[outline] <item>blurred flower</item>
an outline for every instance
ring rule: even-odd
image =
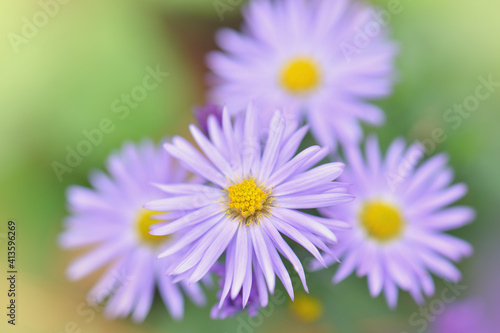
[[[166,152],[148,140],[138,145],[126,143],[120,152],[112,154],[108,160],[107,166],[110,176],[102,172],[91,173],[90,180],[93,189],[76,186],[70,187],[67,194],[70,215],[64,222],[65,230],[59,237],[59,244],[66,249],[94,247],[90,252],[73,262],[67,270],[68,277],[72,280],[81,279],[108,263],[112,263],[88,295],[89,300],[94,306],[108,298],[104,314],[111,318],[124,317],[131,314],[134,321],[140,322],[146,317],[151,306],[156,284],[172,317],[177,319],[183,316],[183,298],[181,291],[181,286],[195,303],[201,306],[205,301],[204,295],[198,284],[189,285],[183,282],[178,285],[173,283],[172,278],[164,275],[172,258],[157,261],[158,250],[171,241],[170,237],[161,237],[149,235],[150,225],[161,222],[161,212],[149,211],[143,208],[143,203],[165,195],[151,184],[154,182],[163,183],[181,182],[185,180],[187,172],[176,165]]]
[[[214,103],[209,103],[203,106],[196,106],[194,109],[194,113],[195,117],[203,132],[203,133],[208,134],[208,119],[212,114],[220,125],[222,121],[222,108]]]
[[[321,302],[318,298],[309,295],[305,295],[297,295],[293,303],[290,304],[290,307],[294,314],[304,322],[308,323],[317,321],[323,313],[323,308]]]
[[[246,308],[249,316],[254,317],[258,313],[260,306],[259,302],[265,300],[265,298],[260,298],[255,278],[254,277],[250,290],[245,292],[250,292],[246,306],[243,305],[243,299],[244,299],[242,291],[233,299],[229,298],[225,298],[223,302],[219,306],[219,304],[214,305],[211,311],[211,319],[223,319],[231,317],[237,314]],[[223,286],[225,283],[225,272],[226,268],[220,264],[216,264],[212,270],[215,273],[221,277],[220,284],[221,289],[216,296],[221,299]]]
[[[343,175],[342,181],[354,184],[351,192],[357,199],[351,204],[326,208],[320,211],[326,216],[338,218],[350,222],[354,229],[339,234],[339,246],[336,253],[343,259],[334,278],[334,282],[339,282],[356,270],[358,276],[367,275],[371,296],[375,297],[384,289],[388,304],[393,309],[397,303],[398,287],[411,293],[417,303],[422,304],[424,300],[421,291],[430,296],[434,294],[435,287],[429,271],[446,280],[458,282],[462,275],[450,261],[459,261],[462,257],[471,255],[473,249],[467,242],[442,232],[460,227],[472,221],[475,214],[472,208],[463,206],[451,207],[447,206],[464,196],[468,190],[464,184],[451,185],[453,172],[447,165],[448,160],[446,154],[440,154],[417,166],[425,150],[419,143],[411,145],[405,153],[405,141],[397,138],[389,148],[385,159],[382,158],[376,137],[370,137],[366,144],[366,163],[359,148],[352,146],[346,150],[346,163],[348,167]]]
[[[298,121],[304,116],[311,126],[312,132],[320,144],[335,148],[337,141],[356,142],[362,138],[362,131],[358,119],[378,126],[384,122],[384,113],[378,108],[364,100],[384,98],[392,92],[393,78],[393,61],[398,48],[387,38],[387,33],[377,20],[375,9],[356,1],[299,0],[287,1],[254,0],[244,10],[245,25],[243,34],[230,29],[222,29],[217,36],[217,42],[224,52],[216,51],[207,55],[207,63],[213,73],[208,76],[208,82],[212,87],[208,97],[215,102],[228,105],[229,109],[235,112],[243,111],[249,101],[253,100],[260,109],[259,119],[266,125],[276,108],[283,109],[286,119]],[[379,30],[370,37],[362,31],[374,26]]]
[[[488,324],[488,320],[485,315],[483,304],[478,300],[469,300],[450,305],[437,319],[431,326],[429,332],[432,333],[493,333]]]
[[[265,147],[261,147],[258,135],[257,115],[250,106],[247,113],[237,118],[232,125],[228,111],[224,111],[222,128],[212,116],[208,120],[210,140],[191,124],[190,131],[204,155],[182,138],[176,137],[165,146],[169,153],[180,160],[187,168],[207,181],[207,185],[169,184],[159,187],[174,197],[152,201],[145,206],[149,209],[177,213],[186,212],[184,216],[152,231],[153,235],[167,235],[177,232],[185,234],[163,252],[160,257],[171,255],[186,249],[186,254],[167,272],[187,279],[189,283],[198,281],[209,271],[224,252],[226,269],[225,280],[219,306],[222,306],[229,293],[233,302],[242,292],[244,308],[249,300],[251,288],[256,285],[261,305],[265,306],[269,300],[266,286],[273,293],[276,273],[293,299],[293,290],[290,277],[277,250],[292,263],[306,289],[305,273],[301,263],[296,255],[283,239],[282,234],[299,243],[321,262],[324,262],[317,248],[329,251],[325,243],[336,242],[336,236],[330,229],[346,226],[341,222],[319,218],[296,210],[323,207],[351,201],[353,197],[346,194],[344,184],[332,181],[342,173],[343,163],[330,163],[310,169],[327,155],[328,151],[317,146],[310,147],[292,158],[308,128],[302,128],[285,137],[285,120],[278,110],[273,117]]]

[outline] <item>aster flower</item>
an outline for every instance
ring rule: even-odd
[[[66,218],[64,225],[66,230],[59,236],[59,243],[64,249],[94,248],[73,262],[66,271],[70,280],[77,280],[87,276],[108,263],[109,266],[87,296],[91,304],[97,304],[109,297],[104,312],[108,318],[123,317],[131,314],[134,321],[140,322],[147,316],[152,303],[155,287],[157,286],[168,310],[175,320],[183,316],[183,303],[182,288],[195,303],[200,305],[204,303],[204,294],[198,284],[189,285],[184,282],[174,284],[172,278],[164,274],[173,258],[156,259],[160,250],[171,241],[170,236],[160,237],[149,235],[150,225],[161,222],[161,212],[149,211],[143,208],[145,202],[164,196],[151,182],[167,183],[185,181],[187,172],[175,163],[166,152],[148,140],[138,145],[128,143],[123,146],[122,150],[111,155],[107,163],[108,175],[103,172],[94,172],[89,179],[93,189],[76,186],[69,187],[67,195],[70,216]]]
[[[259,118],[266,125],[275,109],[282,108],[288,121],[299,121],[305,117],[311,126],[312,133],[320,144],[334,148],[339,140],[350,143],[360,140],[362,135],[359,119],[377,126],[384,122],[384,113],[377,107],[365,101],[387,97],[391,93],[393,81],[393,60],[397,51],[395,45],[387,39],[387,33],[380,25],[374,9],[357,1],[303,0],[257,0],[249,2],[243,13],[245,21],[243,34],[227,28],[222,30],[215,36],[222,51],[215,51],[207,55],[207,63],[212,72],[208,77],[208,83],[212,87],[208,97],[217,103],[225,104],[235,112],[243,111],[248,101],[253,100],[260,110]],[[368,38],[364,31],[374,26],[380,29],[377,33]],[[358,46],[360,36],[367,42]]]
[[[351,204],[320,209],[325,216],[342,219],[352,224],[353,228],[346,232],[339,233],[339,245],[335,253],[342,259],[333,282],[339,282],[356,270],[358,276],[367,276],[370,293],[375,298],[383,289],[390,308],[396,307],[398,287],[409,292],[420,305],[424,301],[422,293],[428,296],[434,295],[435,287],[430,272],[448,281],[457,282],[461,277],[460,272],[452,263],[472,254],[472,247],[465,241],[444,233],[444,231],[460,227],[472,221],[474,217],[474,210],[466,206],[446,207],[450,204],[464,196],[467,190],[464,184],[451,185],[453,173],[447,165],[447,156],[443,154],[436,155],[420,165],[418,164],[424,153],[424,147],[418,143],[411,145],[405,153],[405,141],[397,138],[390,146],[384,160],[382,158],[376,137],[370,137],[365,145],[366,159],[365,162],[358,147],[351,147],[346,150],[346,162],[348,166],[341,180],[353,184],[351,192],[357,199]]]
[[[180,160],[191,171],[207,181],[207,185],[166,184],[159,187],[172,197],[149,202],[145,207],[154,210],[184,213],[182,217],[165,225],[152,229],[151,234],[160,236],[182,231],[182,236],[159,256],[171,256],[183,249],[186,254],[167,272],[191,283],[200,280],[213,266],[221,255],[225,254],[225,280],[219,304],[220,308],[229,294],[232,300],[242,295],[242,308],[248,303],[254,285],[258,287],[261,306],[266,306],[269,294],[263,290],[274,291],[276,274],[293,299],[292,282],[279,254],[290,261],[307,291],[304,271],[300,260],[285,241],[282,234],[303,246],[319,261],[324,262],[319,250],[329,251],[327,244],[337,242],[332,229],[345,226],[342,222],[320,218],[298,211],[349,202],[353,198],[345,193],[344,184],[332,181],[342,173],[343,163],[330,163],[311,168],[327,155],[328,151],[317,146],[310,147],[293,157],[308,128],[304,127],[285,137],[285,121],[280,111],[275,113],[269,129],[269,135],[263,147],[258,139],[259,131],[255,112],[250,106],[245,115],[241,115],[232,125],[227,109],[223,113],[223,123],[221,128],[213,116],[208,121],[210,139],[204,136],[199,129],[191,125],[191,133],[204,155],[182,138],[176,137],[164,146],[170,154]]]

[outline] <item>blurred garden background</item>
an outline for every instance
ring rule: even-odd
[[[0,285],[1,331],[34,333],[119,332],[288,332],[390,333],[405,332],[425,332],[423,325],[411,322],[420,309],[407,294],[401,292],[397,311],[389,310],[383,298],[370,299],[366,281],[352,277],[334,287],[330,282],[335,268],[308,276],[311,298],[302,298],[302,305],[293,307],[288,299],[275,302],[267,312],[249,323],[247,313],[222,321],[212,321],[208,313],[215,300],[215,290],[209,291],[209,305],[199,309],[188,302],[184,321],[172,321],[159,298],[142,326],[127,320],[107,321],[98,308],[82,307],[87,292],[100,272],[75,284],[66,280],[64,270],[76,253],[62,252],[55,242],[65,215],[65,188],[71,184],[86,184],[90,169],[102,168],[107,155],[125,141],[151,137],[157,140],[168,135],[187,134],[187,125],[193,121],[192,106],[205,103],[205,53],[215,48],[213,33],[222,26],[240,27],[240,7],[245,2],[234,0],[93,0],[27,1],[3,0],[0,5],[0,237],[5,237],[9,218],[18,222],[18,315],[16,328],[6,324],[7,282],[3,276],[7,259],[5,238],[0,239],[1,280]],[[498,280],[500,247],[499,239],[500,155],[500,3],[496,0],[401,0],[402,11],[390,18],[389,27],[402,49],[396,63],[400,77],[393,96],[379,103],[387,113],[387,126],[367,129],[380,135],[383,148],[396,136],[423,140],[433,152],[447,151],[456,173],[455,180],[469,184],[469,192],[462,203],[475,207],[478,215],[474,223],[454,233],[474,245],[475,254],[459,265],[464,275],[458,300],[474,299],[483,304],[485,315],[498,322],[500,311]],[[77,148],[87,132],[103,126],[107,129],[86,155],[62,174],[53,170],[57,163],[66,164],[68,150]],[[462,115],[449,111],[456,104],[470,103],[483,79],[499,82],[491,87],[490,96]],[[143,98],[129,104],[122,99],[156,72]],[[451,288],[438,281],[435,299],[440,300],[442,289]],[[316,306],[313,316],[304,312],[308,304]],[[388,0],[372,2],[387,9]],[[39,15],[43,8],[52,15]],[[454,121],[445,121],[448,116],[455,116]]]

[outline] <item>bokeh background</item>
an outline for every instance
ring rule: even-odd
[[[214,48],[213,33],[221,26],[240,26],[240,0],[106,0],[67,1],[47,23],[18,46],[18,53],[11,43],[11,33],[21,35],[25,17],[31,20],[41,8],[37,1],[1,0],[0,8],[0,234],[6,233],[8,219],[16,219],[18,231],[18,321],[15,329],[6,324],[6,245],[3,238],[0,244],[1,280],[0,284],[1,332],[75,332],[318,332],[365,333],[418,332],[421,326],[412,325],[409,318],[419,308],[407,294],[401,294],[397,311],[388,310],[383,298],[371,299],[365,281],[352,277],[336,286],[329,284],[335,268],[308,276],[312,298],[305,299],[302,305],[311,303],[318,307],[317,316],[308,316],[287,302],[279,302],[253,326],[241,329],[246,314],[222,322],[208,319],[211,305],[200,309],[188,303],[184,321],[174,323],[158,299],[146,321],[141,326],[127,320],[107,321],[97,308],[93,319],[76,311],[98,274],[75,283],[67,282],[64,273],[65,267],[78,253],[65,253],[58,249],[55,240],[65,213],[65,188],[71,184],[87,184],[87,173],[94,168],[102,168],[107,155],[124,141],[151,137],[158,140],[166,135],[187,134],[187,124],[193,121],[191,106],[204,103],[204,54]],[[390,25],[392,35],[402,46],[397,62],[399,80],[393,96],[379,103],[387,112],[387,126],[366,130],[379,134],[384,149],[395,136],[403,136],[410,140],[431,138],[434,128],[442,128],[448,137],[444,142],[436,144],[435,152],[448,151],[456,173],[456,180],[466,182],[471,189],[462,203],[474,206],[478,214],[476,222],[453,233],[471,242],[475,248],[475,255],[459,264],[464,276],[462,284],[467,287],[458,299],[478,299],[490,319],[499,318],[498,285],[500,244],[498,240],[500,228],[498,211],[500,194],[499,164],[500,160],[500,87],[455,129],[443,120],[444,111],[475,93],[480,76],[500,81],[500,2],[496,0],[402,0],[403,12],[393,16]],[[79,164],[59,180],[51,166],[54,161],[64,163],[67,145],[73,148],[84,138],[82,131],[97,128],[102,118],[109,118],[115,127]],[[124,119],[112,111],[112,102],[141,83],[149,68],[157,68],[170,74]],[[213,5],[223,2],[233,8],[220,17]],[[437,300],[446,286],[437,279]],[[388,1],[373,1],[384,8]],[[214,291],[210,291],[210,303],[215,302]],[[70,322],[76,323],[76,329],[67,327]]]

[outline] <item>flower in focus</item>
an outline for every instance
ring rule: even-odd
[[[173,239],[169,236],[153,236],[149,234],[151,224],[166,222],[160,218],[166,214],[156,211],[149,211],[143,208],[145,202],[164,196],[152,183],[165,183],[180,182],[186,179],[187,172],[178,166],[166,152],[148,140],[138,145],[127,143],[120,152],[112,154],[108,160],[107,165],[109,176],[103,172],[94,172],[89,179],[93,189],[76,186],[70,187],[67,194],[70,216],[66,218],[64,225],[66,230],[59,236],[59,244],[66,249],[94,248],[70,264],[66,274],[72,280],[77,280],[87,276],[105,265],[110,265],[89,293],[88,298],[90,303],[97,304],[108,298],[104,312],[109,318],[124,317],[131,314],[133,320],[139,322],[144,320],[152,304],[156,285],[173,319],[181,318],[183,314],[183,297],[181,293],[181,286],[196,304],[201,305],[205,301],[203,292],[198,284],[173,283],[172,278],[164,275],[172,259],[156,260],[158,252]]]
[[[423,301],[422,290],[427,297],[433,295],[435,288],[430,272],[448,281],[457,282],[461,277],[460,272],[452,263],[472,254],[472,247],[465,241],[444,233],[444,231],[460,227],[472,221],[475,215],[473,208],[462,206],[446,207],[467,194],[467,187],[463,184],[451,185],[454,173],[447,165],[448,158],[445,154],[436,155],[418,166],[424,152],[423,146],[417,143],[412,145],[405,151],[404,139],[396,139],[390,146],[384,160],[382,158],[376,138],[371,136],[367,141],[365,150],[366,162],[363,158],[359,148],[352,146],[346,150],[346,162],[348,166],[341,180],[353,184],[351,193],[356,196],[356,200],[351,204],[326,208],[321,211],[325,216],[339,218],[352,224],[353,229],[339,234],[339,245],[336,253],[342,260],[333,282],[339,282],[356,270],[358,276],[367,276],[371,296],[376,297],[383,289],[390,308],[395,307],[397,303],[398,287],[409,292],[420,305]]]
[[[256,0],[250,1],[244,12],[245,24],[242,34],[230,29],[222,29],[217,36],[217,41],[222,50],[208,54],[207,63],[212,72],[208,77],[210,87],[209,98],[217,103],[228,105],[229,109],[235,112],[243,111],[248,101],[253,100],[260,110],[259,118],[265,126],[276,108],[282,109],[289,120],[299,121],[306,118],[314,135],[320,144],[334,148],[339,140],[350,143],[360,140],[363,134],[358,120],[378,125],[384,122],[384,113],[366,100],[385,98],[391,93],[393,82],[393,61],[398,49],[387,37],[387,33],[379,22],[374,8],[357,1],[303,0],[286,1]],[[378,27],[377,33],[366,34],[362,31]]]
[[[250,106],[245,115],[240,115],[232,125],[227,109],[223,113],[223,123],[220,127],[214,117],[208,119],[209,139],[193,125],[189,128],[203,155],[183,138],[174,137],[171,143],[164,144],[167,151],[182,162],[191,171],[207,181],[207,185],[168,184],[159,187],[171,196],[146,204],[147,209],[184,213],[182,217],[165,225],[151,230],[152,235],[163,236],[181,232],[181,236],[159,256],[169,256],[181,251],[186,252],[167,273],[177,275],[190,283],[198,281],[212,268],[221,255],[225,253],[225,280],[219,304],[221,308],[229,294],[232,301],[241,296],[243,309],[249,301],[255,284],[259,292],[260,306],[266,306],[269,293],[261,291],[267,289],[272,293],[275,287],[275,274],[279,278],[293,299],[293,290],[291,280],[279,253],[290,261],[306,289],[305,273],[300,260],[283,238],[283,234],[304,247],[319,261],[324,262],[319,250],[330,252],[326,244],[335,243],[337,239],[332,229],[345,227],[345,223],[334,220],[320,218],[298,211],[300,209],[313,209],[352,201],[352,196],[345,193],[345,184],[332,181],[342,173],[343,163],[331,163],[313,167],[327,155],[328,151],[317,146],[309,147],[294,157],[301,141],[307,131],[306,127],[293,131],[285,131],[285,121],[279,110],[275,113],[269,129],[269,135],[263,147],[259,140],[257,114]]]

